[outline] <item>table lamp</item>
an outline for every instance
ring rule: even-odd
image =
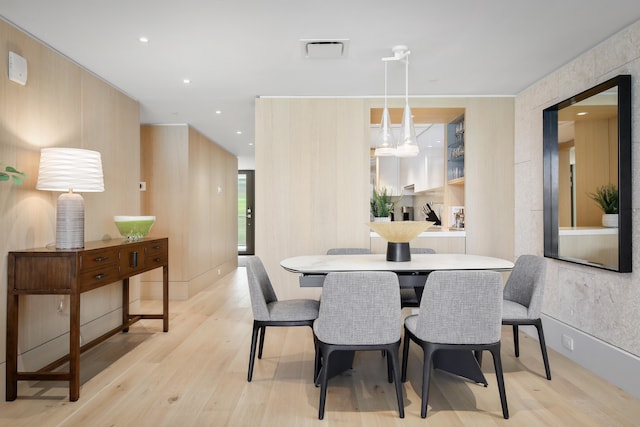
[[[41,153],[38,179],[36,189],[40,190],[59,191],[65,192],[58,197],[56,209],[56,249],[62,249],[84,248],[84,200],[78,192],[104,192],[103,174],[100,153],[95,151],[73,148],[42,148]]]

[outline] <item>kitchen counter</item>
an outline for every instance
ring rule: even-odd
[[[559,236],[568,236],[572,235],[575,236],[598,235],[618,235],[618,228],[600,227],[559,227]]]
[[[452,229],[437,227],[430,227],[429,229],[421,233],[409,243],[412,248],[432,248],[438,253],[458,253],[462,254],[466,253],[466,231],[463,229]],[[387,248],[387,244],[386,240],[376,233],[372,231],[370,234],[370,245],[372,253],[386,253]]]
[[[562,227],[559,229],[558,250],[559,255],[564,258],[573,259],[613,268],[617,268],[618,264],[618,228],[594,227]]]
[[[427,230],[419,234],[416,238],[431,237],[466,237],[466,231],[463,229],[457,229],[451,228],[451,229],[436,227],[432,227]],[[370,234],[370,237],[380,237],[377,233],[372,231]]]

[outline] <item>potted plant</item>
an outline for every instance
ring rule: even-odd
[[[618,227],[618,188],[613,184],[606,184],[596,188],[595,193],[589,193],[589,197],[598,203],[603,212],[602,221],[602,225],[605,227]]]
[[[393,210],[394,205],[392,199],[391,195],[384,187],[381,191],[373,190],[372,197],[370,201],[371,211],[372,216],[374,217],[374,221],[390,221],[390,214]]]
[[[14,167],[6,165],[6,166],[0,163],[0,181],[7,181],[11,180],[13,183],[18,185],[22,183],[23,179],[28,176],[23,172],[18,171]]]

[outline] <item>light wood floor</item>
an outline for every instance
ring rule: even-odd
[[[393,385],[386,382],[385,363],[379,352],[358,353],[352,371],[330,381],[324,421],[317,420],[319,390],[312,384],[313,343],[310,328],[271,328],[267,330],[263,360],[257,360],[252,383],[247,383],[246,379],[252,317],[244,267],[186,301],[171,303],[170,331],[162,334],[160,321],[146,321],[136,324],[129,333],[116,336],[82,356],[82,388],[79,402],[69,402],[65,383],[20,383],[18,401],[0,403],[0,426],[275,426],[460,426],[640,426],[640,402],[551,350],[550,359],[553,380],[546,381],[537,341],[522,335],[520,360],[513,357],[510,329],[505,327],[502,352],[510,420],[503,419],[490,355],[486,354],[483,368],[490,384],[485,388],[437,370],[432,385],[427,420],[420,419],[421,351],[414,344],[410,355],[408,381],[404,384],[406,419],[398,419]]]

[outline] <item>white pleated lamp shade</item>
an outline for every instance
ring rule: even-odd
[[[75,148],[43,148],[41,154],[39,172],[36,189],[43,190],[65,192],[57,199],[56,214],[56,249],[74,249],[84,247],[84,201],[79,192],[104,192],[104,181],[100,153],[95,151]]]
[[[100,153],[96,151],[74,148],[43,148],[41,152],[39,174],[36,189],[54,191],[93,192],[104,192],[103,174]]]

